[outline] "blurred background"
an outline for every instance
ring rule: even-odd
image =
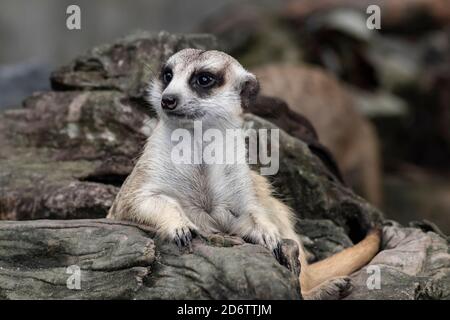
[[[305,115],[314,125],[322,142],[333,152],[347,182],[359,194],[384,211],[386,216],[404,223],[425,219],[434,223],[446,234],[450,234],[450,1],[446,0],[283,0],[223,0],[219,1],[197,0],[143,0],[123,1],[115,0],[77,1],[55,0],[0,0],[0,109],[20,107],[21,101],[35,91],[50,90],[49,77],[51,70],[70,61],[93,46],[110,42],[135,30],[166,31],[177,33],[204,32],[216,34],[223,50],[233,55],[260,78],[263,93],[283,98],[292,109]],[[66,7],[76,3],[81,9],[81,30],[67,30],[66,25]],[[367,19],[372,15],[365,12],[369,5],[378,5],[381,10],[380,30],[367,28]]]

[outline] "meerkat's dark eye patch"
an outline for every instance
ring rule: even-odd
[[[207,95],[210,90],[223,84],[223,80],[224,78],[223,73],[215,73],[207,71],[198,71],[193,73],[189,82],[191,87],[201,96]]]
[[[170,67],[166,66],[165,65],[162,69],[160,78],[164,85],[166,86],[169,84],[173,77],[173,72]]]
[[[198,85],[203,88],[209,88],[213,86],[217,83],[217,80],[214,75],[205,72],[197,75],[195,80],[197,85]]]

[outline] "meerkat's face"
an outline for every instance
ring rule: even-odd
[[[204,120],[220,119],[225,120],[241,115],[242,110],[257,93],[259,87],[255,76],[244,69],[234,58],[220,51],[207,51],[195,49],[184,49],[170,57],[163,66],[159,75],[151,84],[149,92],[150,101],[157,111],[159,115],[169,121]]]

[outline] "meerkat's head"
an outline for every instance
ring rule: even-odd
[[[204,120],[211,121],[236,119],[242,112],[242,108],[247,106],[257,93],[259,88],[256,77],[244,69],[238,61],[223,52],[213,50],[207,51],[195,49],[184,49],[171,56],[163,66],[159,75],[151,84],[149,91],[149,99],[161,118],[167,121],[180,122],[188,120]]]

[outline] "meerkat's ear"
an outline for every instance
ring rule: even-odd
[[[259,92],[260,88],[259,83],[256,77],[252,74],[248,72],[247,72],[245,76],[243,78],[240,95],[241,97],[241,104],[242,108],[248,108],[250,104],[250,102],[254,100]]]

